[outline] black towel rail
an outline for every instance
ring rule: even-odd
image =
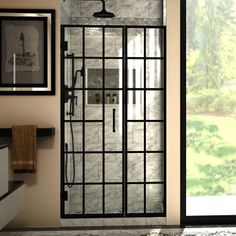
[[[37,137],[47,137],[54,136],[55,134],[55,128],[37,128]],[[12,136],[12,132],[11,128],[0,128],[0,137],[10,137]]]

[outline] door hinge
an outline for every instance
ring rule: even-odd
[[[63,201],[68,201],[68,192],[67,191],[63,191],[61,194],[61,197]]]
[[[61,43],[61,50],[66,51],[68,50],[68,43],[69,42],[65,41]]]

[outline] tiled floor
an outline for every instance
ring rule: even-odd
[[[0,232],[0,236],[68,236],[124,236],[236,236],[236,227],[230,227],[220,228],[214,227],[216,228],[190,228],[182,229],[178,228],[166,229],[168,228],[162,229],[134,229],[124,230],[120,229],[112,230],[79,230],[47,231],[31,231],[19,232],[21,231],[15,232]]]

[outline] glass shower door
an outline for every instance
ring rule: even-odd
[[[105,144],[104,148],[105,154],[104,176],[105,188],[104,194],[105,202],[104,210],[105,214],[119,214],[123,217],[124,207],[123,191],[124,187],[123,178],[124,178],[123,167],[124,159],[123,132],[124,125],[123,118],[124,104],[123,91],[124,93],[123,78],[123,29],[119,27],[112,28],[107,26],[104,30],[104,46],[105,50],[104,55],[105,56],[104,63],[104,93],[105,101],[104,105],[105,113],[105,129],[104,140]]]
[[[123,96],[123,88],[119,88],[119,84],[116,83],[113,89],[111,84],[106,84],[107,86],[104,91],[106,99],[105,104],[105,133],[104,137],[105,145],[105,164],[104,168],[105,182],[105,213],[108,214],[116,213],[117,214],[123,214],[123,162],[124,158],[123,147]],[[112,69],[108,68],[105,69],[105,80],[109,78],[114,78],[117,82],[122,81],[122,76],[119,70],[119,64],[122,68],[122,64],[117,63],[114,60],[113,65],[117,64],[118,68],[114,66]]]
[[[64,36],[67,42],[67,52],[63,55],[65,63],[64,73],[65,85],[64,97],[66,97],[64,112],[64,140],[65,144],[64,151],[64,177],[63,184],[64,192],[63,196],[65,204],[63,206],[65,214],[71,216],[85,216],[89,217],[107,215],[123,216],[123,162],[124,158],[123,145],[123,60],[123,29],[118,27],[102,27],[84,26],[78,27],[66,28]],[[77,83],[73,85],[73,79],[78,71],[82,72],[77,74]],[[71,106],[73,109],[73,114],[69,114]]]
[[[126,87],[127,97],[127,125],[127,138],[126,143],[127,151],[126,168],[127,172],[126,187],[126,210],[127,216],[164,214],[165,208],[165,136],[164,132],[165,128],[165,58],[164,42],[165,38],[165,33],[164,28],[140,27],[127,27],[127,82]]]
[[[165,49],[164,45],[165,39],[165,27],[83,26],[65,26],[62,32],[63,42],[66,41],[62,54],[63,64],[62,74],[64,78],[63,83],[64,88],[62,92],[64,98],[62,138],[63,145],[62,150],[63,155],[62,162],[62,217],[100,217],[165,216],[165,127],[166,123],[165,104]]]

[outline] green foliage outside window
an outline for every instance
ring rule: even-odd
[[[236,195],[236,141],[235,137],[236,129],[236,26],[236,0],[187,0],[187,103],[187,195],[192,196],[231,195]]]

